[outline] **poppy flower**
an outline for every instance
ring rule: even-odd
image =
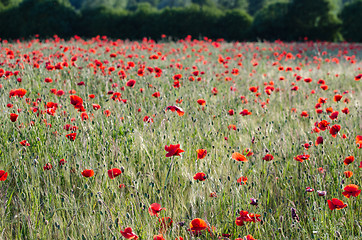
[[[149,214],[152,216],[156,215],[157,216],[159,215],[157,214],[163,210],[165,210],[165,208],[161,208],[161,205],[157,203],[153,203],[153,205],[152,203],[148,209]]]
[[[249,157],[253,155],[255,154],[250,150],[252,149],[249,148],[247,148],[243,150],[243,155],[247,155],[245,156]]]
[[[69,133],[71,134],[67,134],[66,136],[70,141],[74,141],[76,137],[77,133]]]
[[[30,146],[30,142],[29,144],[26,140],[22,140],[24,141],[18,142],[23,146]]]
[[[152,94],[152,98],[153,97],[157,98],[160,97],[160,92],[156,92]]]
[[[350,184],[345,187],[344,188],[345,191],[341,193],[346,197],[349,198],[352,197],[350,196],[357,197],[360,195],[361,191],[362,190],[358,188],[360,187],[354,184]]]
[[[70,99],[71,103],[74,107],[76,109],[81,109],[85,108],[83,106],[83,99],[76,95],[70,95]]]
[[[218,93],[218,91],[216,87],[215,87],[211,90],[213,95],[217,95]]]
[[[206,174],[202,172],[198,172],[200,173],[196,173],[193,178],[194,180],[205,181],[207,178]]]
[[[345,171],[344,174],[345,177],[348,178],[352,177],[353,176],[353,172],[351,171]]]
[[[346,157],[344,161],[344,165],[348,165],[352,163],[355,159],[354,156],[350,156]]]
[[[248,161],[245,156],[240,153],[236,152],[235,151],[232,155],[232,159],[236,160],[237,161],[246,162]]]
[[[345,108],[341,110],[343,112],[341,113],[348,114],[349,114],[350,111],[349,110],[346,106]]]
[[[341,126],[339,125],[333,125],[330,129],[330,133],[332,136],[332,137],[336,138],[336,136],[340,130],[341,128]]]
[[[241,177],[238,179],[237,178],[237,183],[239,183],[241,185],[245,185],[247,182],[248,178],[243,176]]]
[[[263,160],[268,161],[272,161],[274,159],[273,155],[269,154],[266,154],[263,158]]]
[[[331,120],[336,120],[338,117],[339,113],[340,112],[336,111],[332,113],[329,117]]]
[[[249,216],[251,219],[251,221],[255,223],[256,222],[261,222],[260,216],[262,216],[260,214],[256,214],[250,213]]]
[[[113,179],[118,176],[122,174],[122,170],[121,170],[117,168],[113,168],[113,169],[108,170],[108,172],[107,172],[110,179]]]
[[[60,159],[59,162],[59,166],[60,166],[64,165],[67,161],[64,159]]]
[[[325,196],[326,195],[326,191],[322,191],[318,190],[317,191],[318,196]]]
[[[153,123],[154,121],[151,117],[147,116],[146,115],[143,119],[144,122],[147,123]]]
[[[137,240],[138,238],[138,236],[134,233],[133,232],[131,227],[128,227],[124,229],[124,231],[121,230],[120,233],[121,231],[122,236],[126,238],[127,239],[132,239]]]
[[[249,235],[242,237],[244,238],[238,238],[234,240],[258,240],[256,239],[251,235],[249,233]]]
[[[306,190],[306,192],[313,192],[315,190],[313,188],[309,187],[307,187]]]
[[[100,109],[102,107],[98,104],[92,104],[93,109],[96,110]]]
[[[232,116],[235,114],[235,111],[232,109],[231,108],[228,112],[229,115]]]
[[[254,206],[258,206],[258,200],[254,198],[251,198],[250,200],[251,202],[249,204]]]
[[[154,235],[153,240],[165,240],[165,239],[162,234],[158,234],[160,235]]]
[[[232,124],[231,123],[228,127],[229,130],[236,130],[236,126]]]
[[[249,88],[250,91],[254,93],[258,91],[258,87],[252,86]]]
[[[197,102],[199,105],[204,106],[206,105],[206,101],[203,99],[198,99]]]
[[[318,146],[319,144],[323,144],[323,137],[322,136],[318,136],[315,142],[315,145]]]
[[[247,109],[243,109],[239,114],[243,116],[252,115],[252,112],[248,112],[250,111]]]
[[[205,221],[199,218],[196,218],[192,220],[190,224],[190,228],[189,230],[195,235],[199,235],[201,232],[202,231],[206,229],[209,229],[209,227]]]
[[[53,166],[52,167],[51,163],[46,163],[48,164],[44,165],[43,169],[44,171],[47,170],[51,170]]]
[[[357,135],[356,138],[356,143],[358,148],[361,149],[362,147],[362,135]]]
[[[82,121],[88,120],[89,118],[88,114],[84,112],[83,113],[82,111],[81,116]]]
[[[308,117],[309,116],[307,112],[306,111],[302,111],[301,116],[304,117]]]
[[[210,197],[216,198],[217,197],[217,193],[215,192],[211,192],[209,196]]]
[[[173,112],[174,112],[176,111],[179,116],[183,116],[185,114],[182,108],[175,106],[168,106],[166,109],[166,111],[169,110]]]
[[[207,150],[205,149],[198,149],[197,152],[197,159],[203,159],[207,154]]]
[[[244,224],[244,222],[251,222],[252,220],[249,215],[248,211],[240,211],[240,216],[237,217],[235,221],[236,225],[239,226],[243,226]]]
[[[102,113],[107,116],[105,117],[109,117],[111,115],[111,111],[107,109],[108,110],[106,110]]]
[[[295,160],[299,162],[303,162],[305,160],[309,160],[310,155],[302,154],[304,155],[299,155],[293,158],[295,159]]]
[[[182,156],[179,154],[185,151],[181,149],[180,148],[180,144],[172,145],[172,144],[169,146],[165,145],[165,149],[168,153],[167,152],[166,157],[178,156]]]
[[[320,130],[325,131],[329,126],[327,125],[331,124],[325,120],[323,120],[317,124],[317,126]]]
[[[342,95],[338,95],[338,94],[334,96],[333,100],[336,102],[340,101],[342,99]]]
[[[336,198],[332,198],[331,200],[327,200],[329,208],[331,209],[329,210],[335,210],[333,209],[339,210],[344,208],[347,207],[347,204],[344,204],[343,201],[340,200]]]
[[[83,170],[81,174],[85,177],[88,178],[94,176],[94,171],[91,169],[87,169]]]
[[[355,76],[354,80],[357,81],[361,80],[362,78],[362,74],[357,74],[359,75]]]
[[[11,122],[13,122],[17,121],[18,115],[19,114],[12,113],[11,112],[10,117]]]
[[[0,170],[0,181],[5,181],[7,179],[8,173],[8,172],[3,171],[5,170]]]
[[[161,225],[160,232],[164,232],[169,228],[172,226],[173,222],[173,220],[169,217],[163,217],[159,219],[160,225]]]
[[[133,79],[129,79],[131,80],[127,81],[126,86],[133,88],[136,83],[137,82]]]

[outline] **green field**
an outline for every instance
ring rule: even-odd
[[[141,42],[115,40],[99,37],[87,40],[77,38],[66,41],[58,38],[41,41],[37,40],[0,43],[0,171],[0,181],[0,239],[125,239],[124,230],[130,226],[139,239],[236,239],[248,236],[257,239],[362,239],[362,205],[360,196],[362,169],[361,155],[362,141],[361,86],[362,44],[313,42],[293,43],[245,43],[184,39],[177,42],[145,40]],[[163,209],[153,212],[149,208],[152,203],[159,203]],[[334,198],[344,201],[338,207],[329,202]],[[207,153],[199,160],[197,149],[205,149]],[[182,151],[168,148],[177,143]],[[349,163],[344,159],[353,155],[354,162]],[[330,125],[323,127],[322,120],[326,120]],[[348,188],[354,189],[348,199]],[[169,224],[161,224],[163,216]],[[196,227],[197,217],[202,226]]]

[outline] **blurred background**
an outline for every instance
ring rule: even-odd
[[[0,0],[0,39],[27,39],[36,36],[43,38],[52,37],[56,35],[63,38],[69,38],[75,35],[86,38],[93,37],[99,35],[114,38],[138,40],[144,38],[160,39],[162,35],[176,39],[185,38],[188,34],[195,38],[208,37],[212,39],[222,38],[229,41],[283,40],[288,41],[320,40],[325,41],[343,41],[362,42],[362,0]]]

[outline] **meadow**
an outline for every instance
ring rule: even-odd
[[[67,41],[55,36],[46,40],[9,41],[3,40],[0,44],[0,213],[0,239],[9,239],[219,239],[362,239],[362,211],[361,194],[362,158],[361,71],[362,44],[317,42],[227,42],[220,39],[214,41],[206,38],[196,40],[189,37],[173,42],[165,36],[158,43],[152,40],[134,41],[115,40],[99,37],[85,40],[76,36]]]

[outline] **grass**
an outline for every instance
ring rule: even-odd
[[[357,184],[361,189],[361,151],[357,146],[355,138],[361,134],[361,84],[353,79],[361,72],[361,44],[333,43],[233,43],[221,42],[219,47],[208,41],[151,42],[134,42],[96,39],[74,40],[49,39],[45,41],[2,42],[0,50],[0,67],[6,71],[19,71],[19,76],[0,77],[0,121],[0,169],[9,173],[8,178],[0,184],[0,239],[122,239],[121,231],[130,226],[140,239],[151,239],[159,233],[160,225],[157,217],[149,214],[148,209],[151,203],[160,203],[166,210],[161,211],[159,217],[171,217],[174,225],[163,235],[166,240],[181,236],[185,239],[218,239],[224,234],[231,234],[230,240],[251,234],[255,239],[362,239],[361,196],[348,199],[341,194],[347,184]],[[200,218],[215,227],[212,236],[206,232],[196,238],[187,231],[193,218]],[[328,130],[313,134],[314,122],[323,120],[340,125],[341,129],[334,139]],[[81,99],[90,119],[82,121],[79,112],[71,105],[68,92],[73,89]],[[235,221],[241,210],[262,215],[259,222],[236,226]],[[37,99],[39,111],[45,111],[45,103],[52,102],[59,104],[55,114],[35,113],[30,108]],[[165,145],[180,144],[185,153],[166,159]],[[237,162],[230,157],[234,151],[242,153],[248,147],[255,154],[247,158],[249,162]],[[144,76],[138,76],[137,71],[141,66],[162,68],[162,76],[157,78],[146,70]],[[337,198],[348,204],[346,208],[331,211],[326,201],[333,198]],[[64,136],[71,132],[63,129],[67,123],[78,127],[76,141],[70,141]],[[28,91],[23,98],[9,96],[10,89],[24,88]],[[45,68],[47,61],[52,65],[66,61],[70,66],[50,71]],[[327,98],[322,114],[315,113],[315,105],[320,97]],[[114,179],[108,178],[107,171],[112,168],[124,168],[123,173]],[[204,73],[199,81],[189,81],[194,66]],[[184,109],[184,117],[164,109],[172,104]],[[107,91],[120,92],[127,103],[112,100]],[[264,92],[265,82],[274,81],[275,90],[269,96]],[[333,121],[325,111],[328,106],[339,112],[338,119]],[[192,178],[198,171],[207,174],[206,181],[196,181]],[[81,173],[84,169],[93,169],[96,175],[86,179]],[[309,154],[310,159],[301,163],[293,158],[304,153]],[[196,149],[207,149],[205,159],[197,159]],[[179,88],[173,88],[175,74],[182,74]],[[49,92],[52,88],[64,90],[65,94],[59,97]],[[21,109],[17,122],[10,122],[9,113],[16,113]],[[348,156],[354,156],[356,161],[346,166],[342,161]],[[340,102],[333,102],[334,90],[344,96]],[[260,97],[248,90],[249,86],[259,86]],[[329,88],[325,91],[320,88],[319,79],[324,79]],[[237,179],[242,176],[248,177],[246,185],[237,184]],[[137,80],[133,89],[124,85],[129,79]],[[274,155],[274,160],[268,162],[261,159],[268,153]],[[123,80],[117,74],[120,69],[126,70],[127,78]],[[324,138],[324,144],[315,146],[317,135]],[[231,58],[224,64],[219,63],[219,55]],[[238,113],[247,108],[253,115],[242,116]],[[299,221],[292,218],[291,207],[296,209]],[[104,70],[95,65],[95,58],[103,62]],[[344,174],[346,170],[354,172],[352,178],[345,178]],[[150,61],[149,56],[159,52],[161,57]],[[326,197],[318,197],[317,190],[327,191]],[[249,205],[251,197],[257,199],[258,206]],[[203,108],[196,101],[202,98],[207,102]],[[314,145],[307,150],[302,145],[311,141]],[[77,56],[76,67],[71,64],[71,56]],[[126,69],[129,61],[135,62],[135,68]],[[239,75],[231,75],[232,68],[239,68]],[[299,87],[299,91],[291,91],[293,81]],[[152,117],[153,123],[143,122],[145,116]],[[350,114],[342,114],[341,109],[349,107]],[[18,143],[25,139],[31,146],[23,146]],[[43,170],[46,163],[51,163],[53,169]],[[157,91],[161,93],[159,99],[150,96]],[[301,111],[308,111],[309,117],[301,117]],[[92,108],[94,103],[101,105],[99,111]],[[66,159],[66,164],[59,166],[59,159]],[[219,91],[215,96],[211,91],[215,86]],[[234,116],[227,114],[230,109],[236,110]],[[104,110],[110,110],[111,116],[105,117]],[[286,59],[286,53],[293,53],[292,59]],[[52,83],[43,82],[46,77],[53,79]],[[115,66],[115,71],[107,73],[110,66]],[[228,125],[235,125],[237,130],[229,130]],[[313,187],[314,192],[306,192],[306,187]],[[248,102],[244,104],[240,97],[244,95]],[[14,57],[7,55],[9,49],[14,52]],[[318,171],[319,166],[325,168],[324,174]],[[117,53],[117,58],[111,58],[109,53]],[[314,80],[310,83],[303,82],[308,77]],[[296,81],[296,75],[302,76],[302,81]],[[89,99],[88,94],[95,94],[95,99]],[[183,99],[182,104],[175,104],[177,99]],[[210,192],[216,192],[217,197],[210,197]],[[177,68],[176,63],[182,64],[182,68]],[[40,68],[33,67],[36,61]],[[82,80],[86,85],[77,85]],[[286,72],[288,66],[294,70]],[[283,65],[283,72],[277,69]],[[23,55],[29,55],[29,61]]]

